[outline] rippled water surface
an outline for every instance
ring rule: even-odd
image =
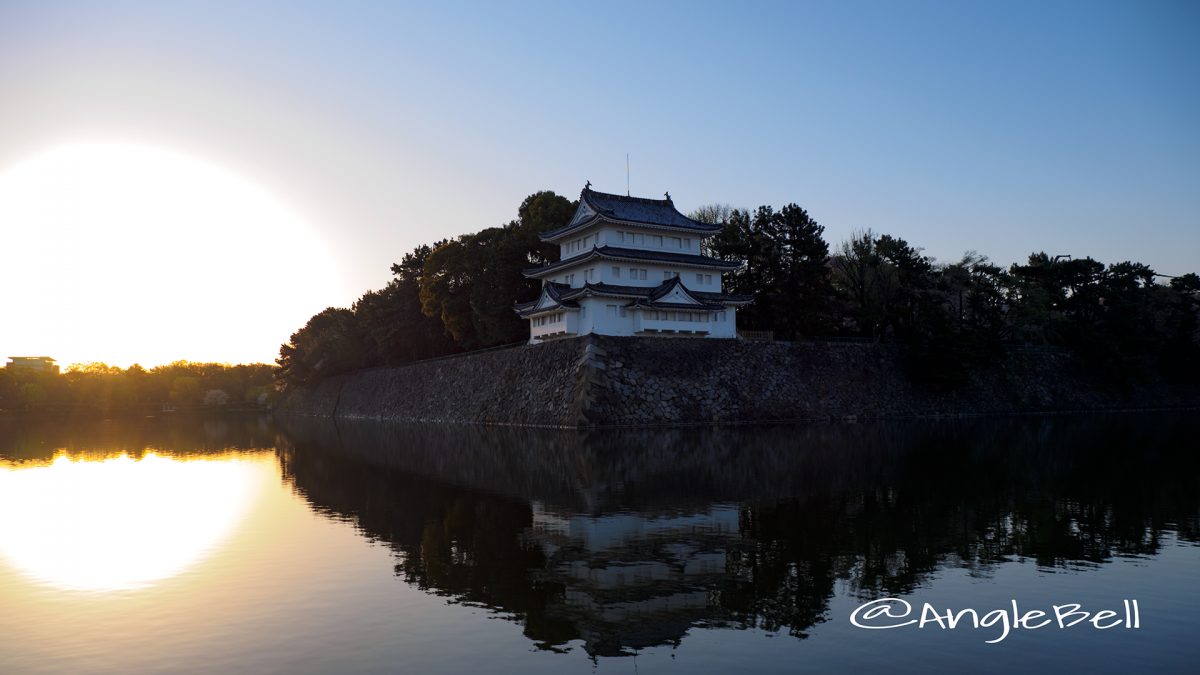
[[[230,417],[94,421],[0,418],[0,672],[434,672],[974,672],[1193,672],[1200,654],[1200,460],[1195,413],[702,430],[586,433]],[[933,622],[869,631],[850,622],[856,607],[880,598],[898,598],[913,607],[908,618],[857,615],[863,625],[899,624],[929,612],[1008,610],[975,629],[968,614],[951,630]],[[1015,600],[1020,614],[1075,603],[1113,627],[1013,628],[1001,639]]]

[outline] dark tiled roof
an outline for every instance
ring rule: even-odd
[[[563,300],[563,294],[572,288],[567,284],[550,282],[543,285],[543,291],[557,303],[555,305],[538,310],[536,306],[541,296],[531,301],[522,303],[514,303],[513,309],[522,317],[542,311],[547,311],[557,308],[578,309],[578,303],[568,300]]]
[[[685,286],[679,277],[674,277],[665,281],[654,289],[649,295],[648,299],[653,302],[658,300],[666,295],[677,287],[681,287],[685,293],[690,293],[689,289]]]
[[[753,301],[753,295],[745,294],[732,294],[709,292],[690,291],[692,295],[698,299],[713,302],[717,302],[737,304],[745,304]]]
[[[628,286],[603,283],[585,283],[583,287],[574,288],[562,293],[562,298],[573,299],[590,294],[630,297],[656,304],[660,298],[664,297],[677,286],[681,286],[684,292],[703,304],[725,303],[740,304],[749,303],[753,296],[708,292],[691,291],[680,278],[676,277],[654,287],[644,286]]]
[[[701,255],[675,253],[606,246],[592,248],[590,252],[535,268],[528,268],[522,271],[527,276],[544,274],[596,257],[612,259],[668,263],[692,266],[708,267],[732,270],[741,267],[741,262],[732,262]]]
[[[585,186],[581,193],[579,210],[568,225],[542,234],[540,238],[546,242],[589,224],[597,217],[620,221],[712,234],[720,230],[720,225],[700,223],[680,213],[669,198],[659,200],[597,192]]]
[[[548,311],[552,311],[558,309],[579,309],[579,303],[569,300],[559,302],[555,305],[539,308],[536,307],[536,301],[533,303],[528,303],[530,306],[523,308],[514,306],[514,309],[519,316],[523,318],[535,314]]]
[[[690,310],[700,310],[717,311],[724,310],[726,306],[715,303],[707,303],[701,304],[658,302],[637,300],[630,305],[651,309],[665,309]]]
[[[606,295],[628,296],[637,297],[646,297],[657,287],[641,286],[629,286],[609,284],[604,282],[592,283],[588,282],[582,287],[573,289],[564,293],[565,297],[574,298],[584,294],[589,291],[597,294]]]
[[[580,306],[574,299],[592,294],[629,297],[634,299],[626,305],[654,309],[702,309],[716,311],[724,309],[726,304],[745,304],[751,301],[753,296],[721,293],[693,291],[687,288],[681,278],[675,277],[655,286],[629,286],[604,283],[586,283],[581,287],[573,288],[566,284],[551,282],[544,285],[543,290],[558,303],[557,307],[576,309]],[[658,301],[677,287],[682,288],[683,292],[697,300],[700,304],[662,302]],[[514,310],[523,317],[542,311],[547,311],[556,307],[549,307],[535,311],[537,300],[531,302],[514,304]]]

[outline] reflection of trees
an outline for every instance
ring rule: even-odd
[[[300,442],[282,453],[285,473],[301,493],[318,508],[339,517],[352,518],[366,536],[389,543],[397,553],[396,575],[429,592],[493,608],[520,618],[527,626],[527,635],[536,640],[553,639],[562,629],[543,616],[551,597],[562,593],[555,584],[540,584],[530,578],[529,571],[544,565],[543,553],[520,536],[532,519],[529,505],[518,500],[470,490],[375,466],[322,447]],[[563,632],[564,640],[573,636]]]
[[[70,454],[113,455],[124,453],[137,457],[149,451],[174,455],[201,454],[214,451],[269,449],[277,445],[277,430],[269,417],[252,413],[240,414],[210,415],[181,414],[168,417],[147,419],[132,417],[105,419],[90,417],[75,418],[54,416],[38,417],[0,417],[0,458],[18,461],[51,459],[57,451],[65,451]]]
[[[846,580],[857,594],[905,593],[926,582],[940,566],[964,566],[983,576],[1000,561],[1022,556],[1045,566],[1073,567],[1102,564],[1119,554],[1154,555],[1168,533],[1196,542],[1200,460],[1188,447],[1200,423],[1181,416],[1105,417],[751,429],[578,433],[289,420],[285,471],[316,506],[355,520],[367,536],[389,542],[397,552],[397,575],[428,591],[492,608],[522,621],[528,638],[551,649],[578,638],[592,654],[612,654],[680,640],[691,626],[756,627],[800,636],[825,618],[836,580]]]

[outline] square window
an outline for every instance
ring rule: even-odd
[[[696,280],[697,284],[703,284],[703,275],[698,273],[696,275]]]
[[[652,245],[660,247],[663,245],[663,237],[660,235],[652,235]]]
[[[639,272],[639,279],[642,280],[646,280],[647,278],[647,270],[642,268]]]
[[[620,268],[618,267],[613,267],[611,268],[612,276],[615,278],[620,278]]]

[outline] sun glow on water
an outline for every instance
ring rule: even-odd
[[[177,459],[150,453],[136,460],[127,455],[95,461],[59,455],[46,466],[0,465],[0,554],[13,567],[38,582],[64,589],[105,591],[145,587],[183,572],[199,562],[229,537],[254,504],[264,484],[278,472],[274,460],[230,455],[216,458]]]

